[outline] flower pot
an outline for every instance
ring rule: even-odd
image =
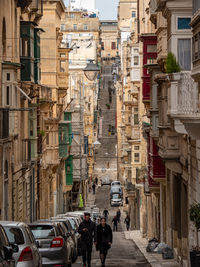
[[[190,253],[190,257],[191,267],[199,267],[200,265],[200,251],[191,251]]]

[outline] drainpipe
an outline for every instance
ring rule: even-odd
[[[137,41],[139,44],[139,40],[140,28],[140,21],[139,17],[140,19],[139,12],[139,0],[137,0],[137,39],[138,37]]]

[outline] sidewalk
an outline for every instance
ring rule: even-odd
[[[146,252],[146,248],[148,243],[148,240],[145,238],[143,238],[139,230],[134,230],[136,231],[125,231],[125,238],[133,240],[133,241],[143,254],[146,259],[151,265],[153,267],[178,267],[182,265],[178,264],[175,260],[163,260],[161,254],[157,254],[151,253]]]

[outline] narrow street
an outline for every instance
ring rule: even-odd
[[[113,233],[113,244],[108,254],[106,265],[108,267],[124,267],[128,266],[135,267],[139,266],[143,267],[150,266],[146,261],[142,254],[136,246],[131,240],[126,240],[123,230],[123,225],[120,225],[118,231]],[[95,204],[100,208],[101,213],[106,206],[109,210],[109,219],[108,223],[110,224],[112,217],[115,215],[117,208],[111,208],[109,202],[109,186],[102,186],[104,187],[99,187],[96,196]],[[93,250],[92,267],[101,266],[99,258],[98,251],[97,253],[94,247]],[[80,256],[77,261],[72,267],[78,267],[82,266],[82,261]],[[123,219],[121,223],[123,224]]]

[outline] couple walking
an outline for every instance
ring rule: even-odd
[[[80,225],[78,231],[81,235],[81,248],[83,263],[83,267],[86,267],[86,261],[87,263],[87,267],[91,267],[91,259],[93,242],[93,240],[96,247],[97,251],[99,251],[101,263],[103,267],[105,266],[105,262],[108,250],[111,246],[112,242],[112,231],[110,227],[106,222],[106,218],[101,218],[100,220],[100,224],[96,227],[95,223],[91,221],[90,217],[90,213],[85,213],[84,216],[84,220]]]

